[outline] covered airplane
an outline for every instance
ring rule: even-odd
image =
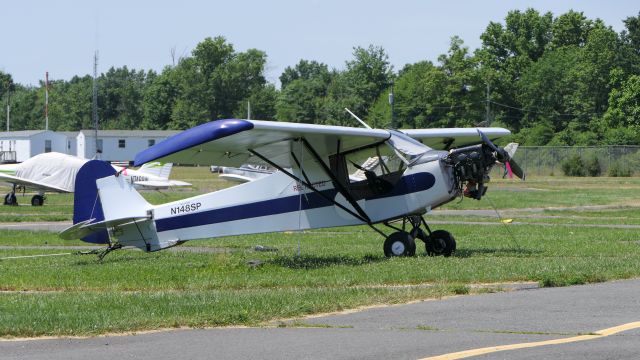
[[[76,175],[80,168],[88,161],[74,156],[55,152],[50,152],[37,155],[19,164],[6,164],[0,165],[0,181],[12,184],[12,191],[5,196],[4,205],[17,205],[16,189],[30,189],[39,192],[30,199],[33,206],[40,206],[44,204],[45,192],[69,193],[74,191]],[[172,168],[172,163],[150,162],[142,165],[138,170],[129,169],[117,166],[112,166],[115,172],[121,172],[125,179],[139,189],[163,189],[176,186],[190,186],[190,183],[168,179]]]
[[[92,160],[81,168],[77,176],[74,206],[74,225],[59,234],[64,239],[81,239],[88,242],[108,244],[101,256],[124,246],[134,246],[149,252],[165,249],[193,239],[352,225],[367,225],[385,238],[383,249],[386,256],[412,256],[416,250],[415,239],[422,240],[430,255],[451,255],[456,247],[454,237],[445,230],[431,231],[422,215],[462,195],[480,200],[486,192],[489,172],[496,162],[507,163],[516,175],[523,179],[524,173],[505,150],[493,144],[491,140],[511,134],[508,130],[500,128],[466,129],[459,128],[439,129],[390,130],[236,119],[227,119],[205,123],[171,137],[137,154],[135,164],[157,161],[171,161],[183,164],[233,166],[249,163],[269,165],[279,170],[270,175],[229,188],[161,205],[148,204],[128,182],[106,163]],[[378,172],[364,169],[364,180],[353,181],[348,175],[370,157],[378,157]],[[382,224],[394,230],[389,236],[374,225]]]

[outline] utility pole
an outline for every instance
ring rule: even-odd
[[[95,149],[96,158],[99,159],[98,142],[99,144],[98,137],[98,101],[97,97],[98,93],[97,76],[98,54],[97,49],[94,55],[93,80],[92,111],[92,118],[94,125]]]
[[[6,124],[6,131],[9,132],[10,130],[10,87],[8,84],[7,89],[7,96],[6,113],[7,117]]]
[[[48,87],[49,83],[48,78],[48,72],[49,71],[45,72],[45,130],[48,130],[48,99],[49,101]]]
[[[491,84],[487,83],[486,90],[486,112],[485,121],[486,125],[484,126],[489,126],[490,124],[490,85]]]
[[[250,101],[247,101],[247,119],[250,120],[251,118],[251,108]]]
[[[396,129],[396,125],[394,107],[394,84],[392,80],[389,96],[389,102],[391,109],[391,129]]]

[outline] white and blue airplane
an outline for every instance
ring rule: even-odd
[[[175,135],[137,154],[133,165],[156,161],[193,165],[239,166],[248,163],[268,165],[279,170],[267,176],[229,188],[161,205],[150,205],[124,178],[105,162],[93,160],[83,166],[76,177],[73,225],[59,234],[63,239],[78,239],[108,245],[99,257],[124,246],[132,246],[148,251],[158,251],[196,239],[354,225],[368,225],[385,238],[383,249],[386,256],[413,256],[416,250],[415,238],[424,241],[428,254],[450,256],[455,250],[456,244],[453,236],[445,230],[430,231],[423,214],[462,195],[480,200],[486,191],[489,172],[496,162],[507,163],[517,176],[524,179],[524,173],[504,149],[496,146],[490,141],[511,134],[504,128],[464,128],[391,130],[235,119],[226,119],[205,123]],[[370,157],[378,157],[381,165],[374,171],[363,169],[366,178],[355,182],[348,175]],[[374,225],[383,224],[395,230],[388,236]]]

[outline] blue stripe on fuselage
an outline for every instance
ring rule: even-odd
[[[225,222],[293,212],[300,210],[306,210],[324,207],[333,206],[333,203],[329,201],[319,194],[312,192],[301,197],[298,194],[286,197],[267,200],[188,214],[156,220],[156,230],[160,232],[192,227]],[[404,195],[415,192],[429,190],[435,183],[435,176],[425,172],[402,177],[390,192],[365,198],[368,200],[372,200]],[[332,199],[338,194],[336,189],[321,191],[328,199]]]

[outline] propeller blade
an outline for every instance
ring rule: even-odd
[[[517,163],[515,160],[511,159],[510,158],[507,162],[511,168],[512,172],[519,178],[523,180],[525,180],[525,177],[526,175],[522,169]]]
[[[506,149],[496,146],[481,130],[477,129],[477,130],[483,141],[483,143],[490,147],[493,151],[495,151],[497,156],[497,160],[502,163],[509,161],[511,157]]]
[[[478,132],[484,143],[490,147],[493,150],[500,153],[501,152],[499,148],[494,144],[490,141],[490,140],[481,130],[477,129]]]
[[[496,157],[498,161],[503,163],[507,163],[511,169],[512,172],[519,178],[523,180],[525,179],[525,174],[521,167],[513,160],[510,153],[504,148],[499,147],[494,144],[479,128],[477,130],[484,143],[496,152]],[[515,149],[512,151],[515,152]],[[516,146],[517,149],[517,143]]]

